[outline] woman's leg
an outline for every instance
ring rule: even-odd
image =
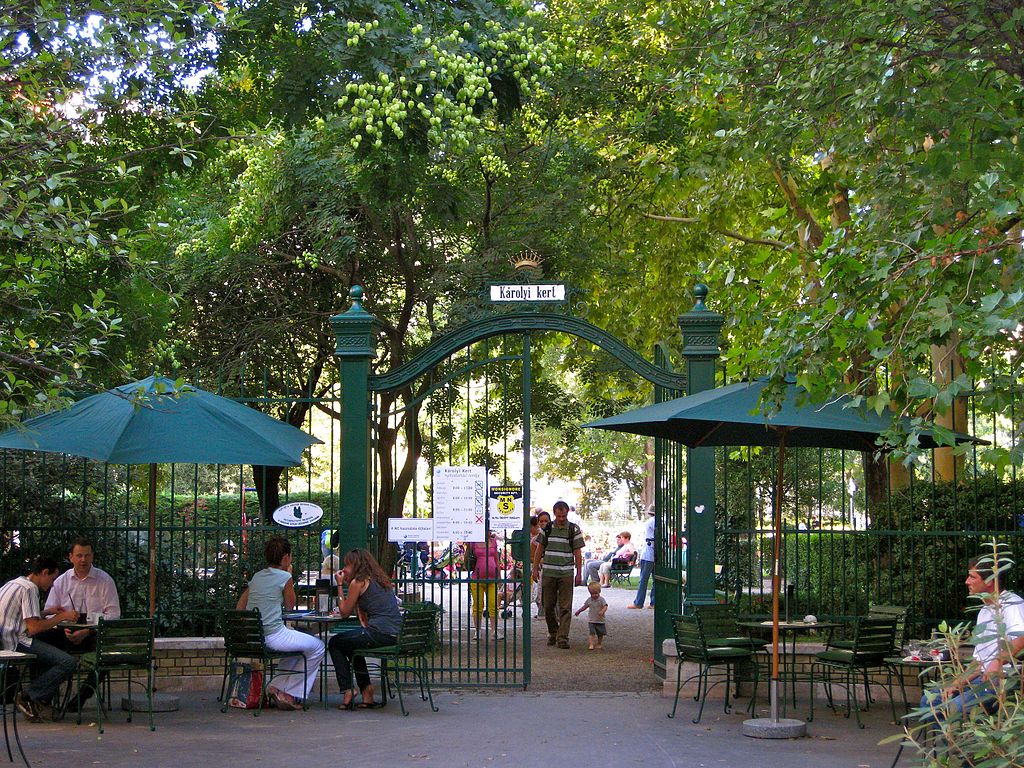
[[[497,584],[486,584],[487,609],[492,627],[492,635],[494,640],[502,639],[503,636],[499,634],[498,627],[497,587]]]
[[[306,659],[306,674],[304,679],[297,673],[302,667],[302,661],[296,657],[284,659],[277,665],[280,670],[294,674],[282,674],[279,679],[273,681],[273,687],[291,697],[302,699],[307,698],[315,683],[325,651],[323,644],[320,640],[306,633],[284,627],[266,638],[267,647],[276,651],[301,651]]]
[[[482,615],[484,608],[484,585],[477,582],[470,582],[469,587],[474,630],[476,634],[479,635]]]
[[[376,634],[362,628],[357,630],[337,634],[329,640],[328,649],[335,667],[339,688],[345,697],[344,704],[351,697],[352,683],[352,670],[355,666],[357,686],[362,690],[369,686],[369,677],[364,660],[360,658],[353,663],[354,650],[391,644],[395,642],[396,638]]]

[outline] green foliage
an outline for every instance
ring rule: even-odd
[[[786,532],[783,542],[785,583],[796,587],[796,604],[791,608],[802,616],[809,613],[819,616],[853,616],[866,614],[869,603],[869,593],[874,565],[871,542],[862,534],[837,531],[818,532]]]
[[[163,90],[169,79],[188,75],[190,66],[202,67],[205,31],[217,22],[209,5],[154,2],[15,2],[0,7],[0,174],[0,426],[17,419],[27,407],[50,409],[67,395],[68,386],[81,388],[88,375],[111,368],[107,358],[124,333],[117,300],[122,292],[131,298],[147,276],[145,266],[134,263],[133,213],[140,202],[136,196],[144,176],[138,161],[149,145],[145,131],[122,134],[124,112],[147,112],[153,124],[163,124],[170,111]],[[151,110],[157,101],[165,108],[159,120]]]
[[[879,595],[900,597],[883,601],[913,604],[913,620],[932,628],[941,620],[956,622],[964,616],[969,601],[963,584],[967,559],[984,552],[985,543],[995,535],[1006,542],[1015,561],[1020,562],[1024,549],[1021,524],[1024,519],[1024,497],[1019,481],[1005,481],[990,477],[981,477],[962,485],[943,483],[913,486],[893,495],[886,515],[876,517],[869,528],[879,531],[879,568],[877,579]],[[1012,587],[1019,580],[1012,571],[1005,579],[1006,587]]]

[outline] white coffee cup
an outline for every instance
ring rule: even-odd
[[[98,624],[100,618],[104,616],[103,612],[89,612],[87,615],[87,623],[92,625],[93,624]]]

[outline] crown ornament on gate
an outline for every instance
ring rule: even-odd
[[[542,255],[528,248],[517,254],[509,255],[509,262],[517,272],[540,271],[542,267],[544,259]]]

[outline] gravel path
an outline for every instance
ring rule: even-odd
[[[588,651],[587,646],[588,627],[585,613],[573,618],[570,634],[570,650],[547,646],[547,626],[543,618],[532,620],[532,645],[531,649],[532,671],[531,691],[600,691],[645,692],[660,690],[662,681],[653,672],[653,635],[654,613],[653,609],[633,610],[626,608],[635,598],[636,588],[612,587],[601,590],[609,605],[606,617],[608,633],[602,651]],[[587,588],[578,586],[574,591],[573,610],[577,610],[587,598]]]

